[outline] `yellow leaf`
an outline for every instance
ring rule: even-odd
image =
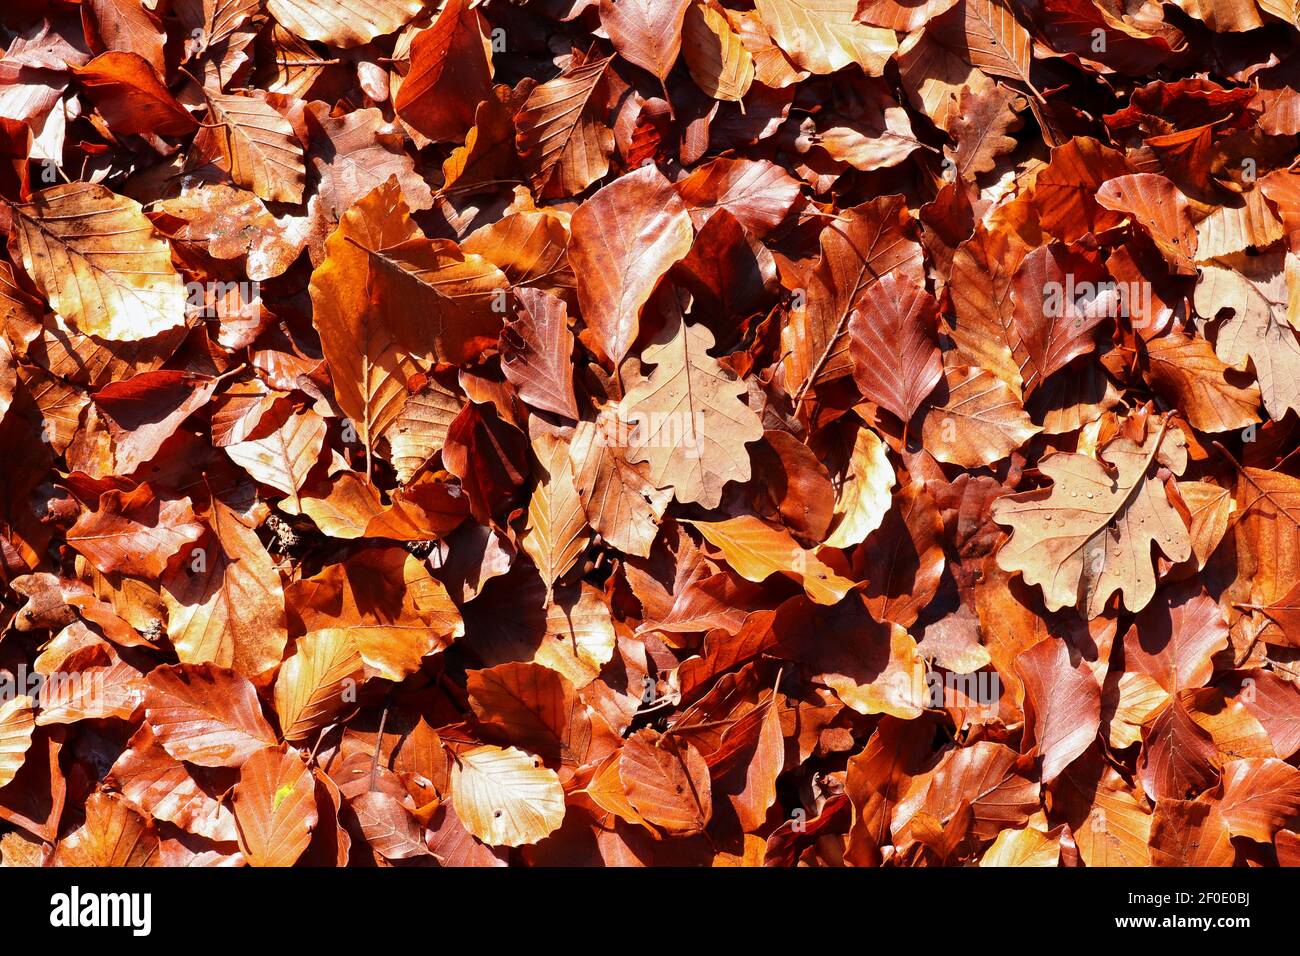
[[[451,794],[454,811],[471,834],[490,846],[516,846],[537,843],[560,827],[565,814],[564,793],[556,773],[542,766],[541,760],[513,747],[480,746],[459,754],[452,767]]]
[[[854,587],[854,582],[839,575],[817,557],[816,553],[802,548],[785,529],[771,525],[756,517],[746,515],[715,522],[685,521],[698,529],[710,543],[721,549],[729,565],[740,575],[750,581],[762,582],[775,573],[781,573],[802,583],[807,594],[814,602],[825,605],[837,604]]]
[[[181,278],[172,265],[169,245],[157,235],[139,203],[96,184],[72,183],[41,190],[30,202],[11,205],[15,215],[12,233],[23,267],[48,299],[52,310],[83,333],[114,341],[138,341],[184,324],[186,295]]]

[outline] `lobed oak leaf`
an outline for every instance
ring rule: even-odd
[[[1080,454],[1056,453],[1044,457],[1039,469],[1054,482],[1052,487],[1004,497],[993,504],[992,519],[1013,529],[1012,537],[998,553],[997,564],[1006,571],[1021,571],[1027,583],[1040,585],[1049,611],[1075,605],[1090,618],[1099,615],[1113,592],[1120,591],[1124,605],[1132,611],[1145,607],[1155,592],[1155,576],[1149,552],[1153,543],[1175,562],[1192,556],[1187,525],[1169,502],[1162,484],[1151,472],[1162,465],[1178,475],[1186,465],[1186,442],[1179,431],[1170,432],[1166,423],[1139,443],[1128,437],[1117,438],[1101,451],[1101,459],[1114,471],[1113,475],[1097,460]]]
[[[955,149],[945,147],[945,156],[955,167],[959,178],[971,178],[993,170],[997,165],[999,157],[1014,150],[1018,143],[1009,133],[1020,125],[1020,121],[1013,109],[1013,95],[1001,87],[994,86],[982,94],[966,85],[960,92],[957,113],[947,130],[957,144]],[[1035,184],[1035,189],[1044,181],[1041,173]]]
[[[748,480],[750,473],[749,455],[744,446],[762,437],[762,424],[742,398],[747,389],[708,352],[714,345],[714,336],[705,328],[675,317],[642,353],[643,362],[656,366],[648,377],[633,379],[618,409],[618,417],[633,427],[627,442],[628,463],[648,462],[650,483],[659,488],[672,487],[674,497],[680,502],[697,502],[707,509],[718,506],[726,482]]]
[[[411,209],[425,209],[433,204],[432,192],[423,178],[416,170],[414,161],[405,151],[403,139],[395,126],[387,122],[379,109],[359,109],[342,116],[330,116],[322,103],[310,103],[306,113],[307,124],[313,135],[307,157],[317,176],[318,211],[327,217],[332,227],[354,203],[385,183],[393,176],[397,177],[405,200]]]

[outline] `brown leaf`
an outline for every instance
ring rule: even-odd
[[[251,191],[263,200],[296,203],[302,200],[305,182],[304,156],[292,126],[266,99],[252,95],[227,95],[205,93],[211,124],[200,130],[194,144],[195,164],[199,165],[219,155],[235,184]]]
[[[52,309],[80,331],[103,339],[129,341],[146,339],[184,323],[185,292],[165,242],[157,236],[138,203],[96,184],[72,183],[42,190],[29,202],[10,206],[14,216],[11,236],[16,257],[47,298]]]
[[[319,631],[305,635],[296,642],[293,653],[286,659],[277,676],[274,693],[275,706],[285,740],[296,741],[307,739],[343,715],[357,699],[357,689],[364,678],[362,659],[353,641],[344,631]]]
[[[616,366],[620,365],[638,337],[641,310],[668,269],[688,254],[694,235],[687,207],[664,176],[651,165],[625,175],[597,192],[574,213],[568,257],[578,281],[578,297],[588,329],[602,353]]]
[[[577,194],[607,174],[614,143],[613,132],[605,124],[604,95],[606,74],[613,57],[571,63],[558,77],[536,86],[516,116],[518,152],[530,171],[531,179],[541,198]]]
[[[849,321],[862,297],[887,275],[902,288],[923,286],[920,246],[908,237],[906,211],[900,197],[884,197],[847,211],[821,234],[821,258],[811,275],[802,314],[797,311],[783,333],[783,346],[790,352],[785,361],[787,390],[798,399],[815,385],[851,374],[854,366],[849,354]]]
[[[993,519],[1014,529],[1011,540],[998,552],[998,565],[1007,571],[1021,571],[1029,584],[1041,584],[1048,610],[1079,605],[1091,618],[1098,615],[1113,592],[1119,589],[1129,610],[1139,610],[1149,602],[1155,590],[1155,577],[1148,553],[1153,543],[1176,562],[1192,556],[1187,527],[1167,499],[1162,484],[1150,474],[1153,467],[1161,464],[1178,474],[1185,467],[1186,449],[1182,435],[1162,427],[1139,443],[1125,436],[1115,440],[1102,451],[1102,458],[1116,471],[1113,479],[1097,460],[1080,454],[1056,453],[1044,458],[1039,468],[1053,480],[1053,487],[1000,498],[993,506]]]
[[[122,135],[150,132],[172,136],[186,135],[196,129],[196,121],[174,99],[148,61],[137,53],[110,50],[97,56],[84,66],[73,68],[79,83],[89,90],[92,99],[110,127]]]
[[[201,538],[203,527],[197,522],[188,498],[159,500],[148,483],[142,483],[128,493],[110,489],[102,494],[94,511],[84,511],[68,532],[68,542],[90,560],[102,573],[120,572],[151,578],[161,575],[171,557]]]
[[[599,6],[601,23],[618,53],[631,62],[649,71],[662,81],[666,79],[678,56],[682,43],[683,18],[691,0],[600,0]]]
[[[150,821],[134,811],[122,799],[98,790],[86,800],[86,822],[59,841],[52,861],[55,866],[88,867],[135,867],[160,866],[158,835]]]
[[[418,33],[410,48],[411,66],[394,100],[394,108],[401,119],[430,141],[459,140],[475,123],[475,106],[490,95],[492,74],[490,46],[484,21],[480,13],[463,0],[449,0],[429,28]]]
[[[23,695],[0,704],[0,787],[7,785],[13,780],[22,766],[27,752],[30,747],[35,726],[33,702],[29,696]]]
[[[231,792],[231,804],[237,827],[240,850],[250,866],[291,867],[308,847],[312,831],[319,821],[314,782],[310,771],[297,751],[268,747],[252,754],[240,764],[239,779]]]
[[[357,47],[383,35],[390,34],[409,21],[423,9],[419,0],[368,0],[363,4],[350,0],[325,0],[318,2],[303,0],[268,0],[267,5],[272,17],[302,38],[345,48]]]
[[[937,460],[969,468],[989,465],[1006,458],[1041,430],[1031,422],[1011,387],[986,370],[958,366],[947,368],[944,404],[936,404],[927,411],[922,426],[922,443]]]
[[[568,327],[567,307],[562,299],[537,289],[521,288],[515,291],[520,307],[516,318],[506,323],[502,334],[503,352],[502,369],[507,379],[514,384],[523,400],[536,408],[576,420],[579,416],[572,379],[573,336]]]
[[[647,821],[672,833],[688,833],[702,831],[712,816],[712,791],[708,768],[698,751],[689,743],[645,729],[628,739],[621,752],[619,774],[628,799]]]
[[[863,24],[854,19],[859,0],[757,0],[755,5],[762,22],[781,49],[800,67],[816,74],[832,73],[856,62],[868,75],[880,75],[884,64],[895,50],[896,42],[892,32]]]
[[[632,378],[616,415],[632,429],[626,445],[628,463],[648,462],[650,483],[659,488],[672,487],[675,499],[682,502],[698,502],[705,508],[717,507],[727,481],[746,481],[751,473],[746,444],[762,437],[762,424],[742,398],[746,388],[709,353],[715,341],[708,329],[675,318],[642,353],[642,361],[655,367],[649,376]]]
[[[1028,719],[1032,714],[1032,742],[1043,761],[1041,779],[1044,784],[1050,783],[1090,746],[1098,731],[1101,711],[1101,688],[1083,658],[1065,642],[1048,639],[1019,655],[1016,665],[1025,686]]]
[[[709,3],[694,3],[687,8],[683,23],[682,50],[691,75],[704,92],[715,99],[727,101],[741,101],[748,91],[754,78],[753,58],[737,33],[733,31],[724,13]]]
[[[924,289],[897,278],[898,273],[891,273],[874,285],[855,308],[849,322],[854,377],[864,396],[894,413],[904,422],[908,422],[943,376],[943,365],[935,338],[938,312],[937,303]]]
[[[146,678],[145,719],[157,742],[176,759],[207,767],[240,767],[253,754],[274,743],[274,737],[263,716],[252,684],[234,672],[209,665],[180,665],[158,667]]]

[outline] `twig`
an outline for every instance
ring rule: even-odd
[[[372,792],[376,790],[376,782],[383,737],[391,696],[391,689],[385,699],[378,728],[376,735],[374,751],[371,765],[369,790]]]

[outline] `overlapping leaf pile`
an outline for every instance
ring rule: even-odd
[[[6,864],[333,865],[1142,865],[1295,863],[1300,857],[1300,455],[1300,203],[1297,9],[1277,0],[927,0],[366,0],[6,0],[0,76],[0,533],[0,854]]]

